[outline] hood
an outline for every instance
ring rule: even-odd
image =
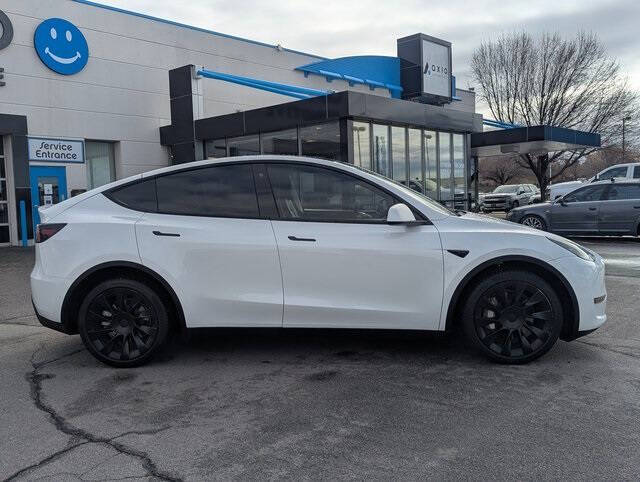
[[[495,198],[504,198],[515,197],[517,193],[487,193],[489,194],[485,194],[484,198],[486,199]]]

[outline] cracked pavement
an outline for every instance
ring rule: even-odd
[[[583,239],[578,241],[601,253],[607,261],[608,323],[595,333],[571,343],[560,342],[543,359],[525,366],[496,366],[469,352],[455,337],[411,333],[256,330],[200,330],[187,343],[173,342],[159,359],[142,368],[119,370],[99,364],[85,351],[78,336],[66,336],[41,327],[33,315],[27,278],[33,262],[33,249],[2,248],[0,256],[0,480],[76,480],[333,479],[523,479],[581,479],[638,480],[640,472],[640,241]]]

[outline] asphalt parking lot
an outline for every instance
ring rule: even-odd
[[[83,349],[80,339],[44,329],[36,321],[29,300],[28,275],[34,259],[32,249],[6,248],[0,250],[0,479],[90,480],[321,479],[433,479],[438,480],[545,479],[637,480],[640,475],[640,242],[635,239],[588,239],[577,240],[603,255],[607,261],[608,323],[596,332],[572,343],[559,342],[547,356],[527,366],[499,366],[470,353],[455,337],[364,332],[211,330],[199,333],[187,343],[174,343],[156,362],[138,369],[115,370],[98,363]]]

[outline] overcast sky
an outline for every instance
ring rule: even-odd
[[[571,36],[580,29],[596,32],[607,47],[610,54],[619,59],[634,88],[640,90],[640,0],[477,0],[473,1],[431,0],[348,0],[236,0],[190,0],[186,2],[171,0],[102,0],[103,3],[224,33],[248,38],[328,57],[337,57],[362,54],[396,55],[396,38],[420,32],[442,38],[453,43],[453,71],[460,87],[473,86],[473,80],[469,75],[469,58],[479,42],[505,32],[523,29],[531,32],[558,31]]]

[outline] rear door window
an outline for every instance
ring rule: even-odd
[[[636,179],[640,179],[640,166],[636,166],[634,167],[634,171],[633,178]]]
[[[158,197],[158,212],[166,214],[219,217],[256,218],[260,216],[252,169],[250,164],[233,164],[181,171],[158,177],[156,181]]]
[[[605,199],[610,200],[640,200],[640,184],[625,184],[623,185],[613,185],[611,186]]]

